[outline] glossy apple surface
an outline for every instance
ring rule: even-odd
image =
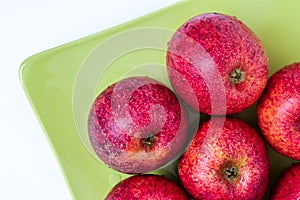
[[[208,199],[211,200],[262,200],[269,182],[269,175],[270,171],[268,153],[265,145],[262,139],[252,127],[240,120],[229,118],[224,119],[220,118],[214,118],[209,121],[203,123],[199,128],[197,133],[190,146],[180,159],[178,169],[180,179],[183,185],[191,196],[196,200]]]
[[[100,159],[110,167],[118,171],[129,174],[149,172],[161,167],[179,157],[179,155],[184,149],[188,126],[188,119],[186,111],[172,91],[160,83],[152,79],[145,77],[131,77],[122,80],[110,86],[99,95],[94,102],[91,108],[88,121],[88,130],[90,139],[92,146]]]
[[[126,179],[117,184],[109,193],[105,199],[106,200],[190,200],[189,196],[185,193],[183,189],[178,186],[175,182],[168,179],[162,176],[156,175],[137,175]]]
[[[300,163],[296,163],[298,164],[294,164],[286,169],[283,173],[271,195],[271,200],[300,200]]]
[[[221,115],[241,112],[255,103],[263,91],[266,85],[268,77],[268,58],[264,49],[261,43],[257,37],[248,27],[235,17],[222,14],[212,13],[206,13],[194,17],[190,19],[181,26],[174,35],[168,44],[167,60],[168,72],[171,83],[174,89],[186,103],[196,110],[206,114],[215,115]],[[225,100],[224,109],[218,109],[219,103],[223,103]],[[211,105],[214,98],[217,105]]]
[[[283,155],[293,159],[300,160],[300,63],[294,63],[284,67],[273,75],[269,80],[265,91],[258,103],[257,109],[258,123],[268,143],[277,151]]]

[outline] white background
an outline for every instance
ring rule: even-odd
[[[24,59],[36,53],[83,37],[136,18],[179,1],[179,0],[89,0],[82,1],[66,0],[11,0],[7,1],[1,0],[0,5],[0,87],[0,200],[15,200],[19,199],[30,200],[69,200],[71,197],[55,158],[43,132],[40,127],[26,98],[20,83],[18,73],[19,66]]]

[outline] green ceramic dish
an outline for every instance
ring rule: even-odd
[[[300,60],[299,47],[300,26],[298,26],[300,15],[298,11],[300,1],[292,0],[288,3],[278,0],[220,1],[208,0],[190,0],[181,2],[146,16],[116,27],[38,54],[26,59],[20,69],[20,76],[24,89],[35,112],[56,155],[70,189],[73,198],[79,200],[90,200],[103,199],[114,184],[128,176],[111,170],[96,159],[87,139],[86,125],[88,109],[95,96],[110,84],[123,77],[135,74],[143,74],[146,70],[147,75],[167,82],[163,66],[165,62],[165,49],[168,41],[175,30],[188,19],[196,15],[207,12],[218,12],[236,16],[246,24],[258,35],[266,49],[270,60],[270,75],[285,65]],[[280,172],[293,161],[283,157],[269,149],[271,160],[272,184]],[[255,106],[236,116],[256,127]],[[175,166],[171,164],[168,168],[160,170],[154,173],[162,173],[174,178],[176,174]],[[149,36],[148,40],[143,39]],[[136,36],[136,40],[131,40]]]

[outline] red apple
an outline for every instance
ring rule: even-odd
[[[176,93],[189,105],[196,110],[207,114],[218,115],[231,114],[240,112],[251,106],[261,95],[266,85],[268,77],[268,58],[264,49],[261,43],[254,33],[245,25],[235,17],[222,14],[212,13],[208,13],[191,18],[181,26],[173,36],[168,45],[167,59],[168,73],[171,83]]]
[[[148,175],[138,175],[130,177],[124,180],[119,183],[110,191],[105,200],[188,200],[190,199],[183,189],[178,186],[175,182],[168,179],[163,176],[157,175],[152,175],[146,174]]]
[[[99,95],[94,102],[91,108],[88,121],[88,130],[91,143],[99,158],[110,167],[124,173],[143,173],[151,171],[161,167],[179,157],[179,155],[184,149],[188,126],[188,119],[186,111],[172,91],[160,83],[152,79],[145,77],[131,77],[120,81],[110,86]]]
[[[203,123],[199,128],[197,133],[190,146],[180,159],[178,167],[179,178],[189,194],[196,200],[204,199],[215,200],[262,200],[269,182],[269,160],[266,147],[262,139],[252,127],[240,120],[228,118],[212,118],[211,120]]]
[[[277,151],[283,155],[300,161],[300,63],[293,63],[283,68],[274,74],[269,80],[265,91],[258,103],[257,109],[258,123],[268,143]]]
[[[271,200],[300,200],[300,163],[296,163],[298,164],[294,164],[286,169],[283,173],[272,193],[271,196]]]

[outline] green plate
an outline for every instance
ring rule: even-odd
[[[70,189],[73,198],[79,200],[103,199],[114,184],[128,176],[114,171],[105,166],[97,159],[88,142],[86,126],[88,110],[96,95],[110,84],[121,78],[133,75],[147,75],[169,84],[165,72],[165,52],[167,44],[173,32],[188,19],[196,15],[207,12],[218,12],[236,16],[251,28],[261,40],[269,56],[270,73],[273,73],[285,65],[300,60],[300,42],[299,38],[300,32],[299,20],[300,16],[299,10],[300,2],[295,0],[286,3],[280,0],[253,0],[249,1],[227,0],[222,1],[204,0],[188,0],[179,3],[143,17],[113,28],[67,44],[35,55],[25,60],[20,69],[20,76],[24,89],[33,108],[56,155]],[[274,182],[282,170],[293,161],[281,156],[269,148],[271,160],[271,181]],[[255,106],[236,116],[256,127]],[[176,177],[175,164],[154,173],[163,173],[172,178]]]

